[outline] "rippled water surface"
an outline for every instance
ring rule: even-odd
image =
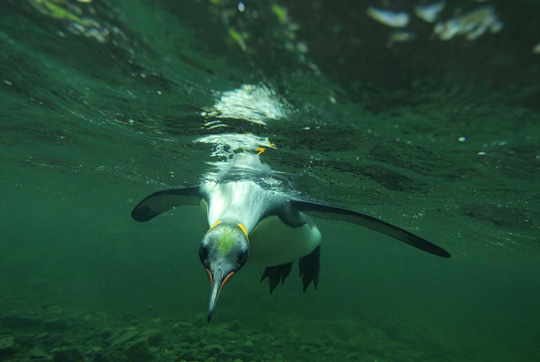
[[[0,126],[1,177],[0,274],[0,360],[36,360],[36,348],[48,359],[74,348],[88,361],[213,361],[531,361],[540,357],[540,185],[540,4],[536,1],[281,1],[5,0],[0,3]],[[243,270],[225,287],[211,325],[204,320],[210,291],[197,254],[201,236],[198,213],[181,208],[141,225],[130,219],[130,211],[143,197],[158,190],[197,184],[201,178],[219,174],[242,154],[259,155],[255,166],[246,161],[237,178],[264,171],[270,186],[316,200],[374,215],[426,238],[450,251],[452,259],[440,259],[364,229],[336,222],[317,221],[323,236],[320,286],[303,293],[295,264],[288,280],[269,296],[267,283],[258,284],[262,271],[254,267]]]

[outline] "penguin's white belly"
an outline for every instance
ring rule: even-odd
[[[272,205],[282,200],[283,196],[277,193],[272,193],[265,190],[253,181],[246,180],[242,181],[222,183],[208,182],[203,185],[203,192],[208,195],[209,202],[208,217],[209,227],[218,221],[229,219],[234,220],[243,224],[249,233],[254,229],[261,215]]]
[[[298,228],[293,228],[285,224],[276,216],[271,216],[261,221],[249,236],[250,244],[248,263],[266,267],[271,266],[279,265],[291,262],[309,254],[321,243],[321,235],[318,229],[314,223],[309,222]]]

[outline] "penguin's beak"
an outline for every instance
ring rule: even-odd
[[[223,272],[221,268],[216,269],[218,270],[212,271],[206,268],[211,285],[211,294],[209,306],[208,317],[208,322],[210,322],[214,309],[221,291],[224,285],[228,282],[235,272],[231,271],[227,273]]]

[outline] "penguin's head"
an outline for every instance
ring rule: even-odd
[[[218,221],[208,230],[203,239],[199,250],[199,254],[201,261],[207,272],[211,285],[211,293],[208,316],[208,321],[210,321],[217,301],[222,288],[239,269],[246,263],[249,251],[249,242],[246,228],[242,224],[231,221]]]

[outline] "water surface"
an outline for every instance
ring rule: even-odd
[[[305,1],[285,2],[245,1],[87,1],[7,0],[0,3],[0,92],[2,192],[0,238],[0,311],[3,316],[24,315],[67,319],[76,329],[46,331],[63,339],[55,342],[38,338],[43,327],[22,328],[4,323],[0,335],[15,337],[17,351],[0,358],[21,360],[36,346],[53,356],[55,347],[76,346],[90,360],[125,358],[123,346],[112,348],[110,339],[93,337],[103,327],[119,331],[131,327],[162,330],[165,342],[152,347],[155,360],[368,361],[492,361],[533,360],[540,356],[539,322],[540,188],[540,56],[533,50],[540,41],[540,5],[535,1],[492,2],[448,1],[434,24],[414,16],[414,1]],[[378,216],[442,246],[453,255],[449,260],[440,259],[364,229],[326,221],[317,222],[323,235],[320,285],[304,294],[296,270],[271,296],[259,280],[262,270],[245,268],[224,289],[211,326],[202,323],[209,295],[206,275],[196,255],[201,237],[196,213],[189,209],[176,210],[145,224],[135,223],[128,215],[139,200],[157,190],[196,184],[203,175],[238,152],[254,153],[265,147],[259,159],[279,175],[282,187],[296,190],[306,197]],[[487,5],[503,28],[469,41],[464,34],[442,41],[434,31],[436,23],[459,18]],[[410,14],[410,23],[398,30],[367,16],[367,7]],[[99,356],[90,349],[97,346],[103,349]]]

